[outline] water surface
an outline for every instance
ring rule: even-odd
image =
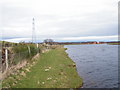
[[[118,86],[118,46],[116,45],[108,45],[102,44],[100,45],[65,45],[65,48],[69,48],[66,51],[71,59],[76,63],[77,69],[78,74],[82,77],[83,81],[83,88],[117,88]]]

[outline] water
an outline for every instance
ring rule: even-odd
[[[83,80],[83,88],[117,88],[118,86],[118,46],[116,45],[105,45],[100,44],[102,45],[65,45],[65,48],[69,48],[66,51],[71,59],[76,63],[77,71],[79,75],[80,75]]]

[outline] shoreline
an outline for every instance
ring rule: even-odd
[[[65,52],[70,59],[74,62],[76,70],[77,73],[82,80],[82,85],[78,87],[78,89],[81,88],[83,88],[83,83],[84,85],[83,80],[80,76],[77,71],[76,63],[69,57],[67,52],[65,51],[69,48],[65,48],[64,46]]]

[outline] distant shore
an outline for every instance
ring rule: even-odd
[[[108,43],[108,45],[120,45],[120,43]]]

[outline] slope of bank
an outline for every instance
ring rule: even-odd
[[[36,60],[36,64],[27,71],[23,69],[20,72],[20,74],[16,75],[13,75],[8,78],[7,79],[3,81],[3,87],[7,87],[8,86],[14,88],[77,88],[82,86],[82,80],[77,73],[76,70],[75,64],[67,55],[64,48],[62,47],[58,47],[60,48],[53,49],[48,52],[41,54],[40,57]],[[23,73],[22,76],[20,76],[21,74],[22,73]]]

